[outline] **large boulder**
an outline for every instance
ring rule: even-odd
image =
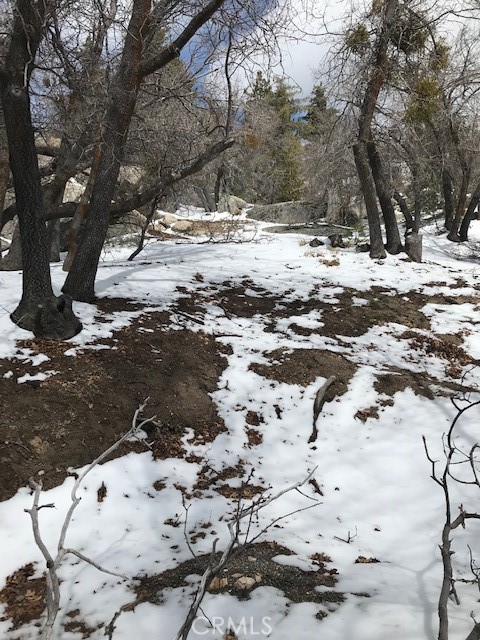
[[[292,224],[307,223],[317,221],[324,217],[324,205],[315,203],[303,201],[291,201],[265,205],[256,205],[249,211],[248,216],[253,219],[268,222],[282,224]]]
[[[241,198],[233,195],[227,196],[222,196],[218,204],[218,211],[222,212],[226,211],[233,215],[240,215],[244,209],[245,209],[249,206],[247,202]]]
[[[154,214],[154,220],[156,221],[160,221],[164,226],[168,227],[174,224],[179,220],[178,217],[172,214],[166,212],[158,211]]]

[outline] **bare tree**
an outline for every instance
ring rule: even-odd
[[[462,504],[458,506],[459,514],[455,516],[451,496],[453,483],[480,489],[479,461],[480,443],[476,443],[467,450],[458,445],[456,438],[456,430],[464,413],[480,406],[480,400],[472,402],[464,400],[464,407],[460,406],[459,400],[451,399],[457,412],[444,439],[445,462],[440,472],[437,471],[437,462],[431,456],[424,436],[423,439],[426,455],[431,465],[431,477],[441,488],[443,492],[445,509],[445,520],[442,531],[440,548],[443,567],[443,578],[438,603],[439,629],[438,640],[449,640],[449,617],[448,608],[450,599],[458,605],[460,601],[457,591],[452,559],[453,553],[451,535],[459,527],[465,528],[468,520],[480,520],[480,512],[467,510]],[[478,640],[480,636],[480,623],[475,622],[474,626],[466,640]],[[471,555],[471,567],[475,578],[471,581],[478,586],[480,577],[480,572],[476,569]],[[462,474],[463,468],[467,471]]]

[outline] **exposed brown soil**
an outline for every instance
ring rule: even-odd
[[[250,545],[243,554],[233,557],[226,569],[221,575],[221,581],[214,581],[210,588],[212,593],[228,592],[242,599],[249,599],[252,592],[259,586],[273,586],[282,591],[288,599],[294,602],[343,603],[344,595],[336,591],[316,591],[317,587],[335,587],[337,580],[337,570],[327,566],[332,561],[323,554],[315,553],[310,558],[317,569],[310,571],[304,571],[296,567],[279,564],[273,558],[279,555],[292,555],[291,551],[273,541]],[[135,588],[137,599],[136,604],[147,601],[155,603],[162,601],[162,594],[165,589],[185,586],[187,577],[193,575],[201,575],[206,568],[211,557],[209,553],[196,557],[158,575],[141,578],[139,586]],[[238,574],[259,579],[251,589],[240,589],[235,586]]]
[[[0,602],[5,604],[5,613],[1,620],[6,620],[10,619],[12,629],[17,629],[26,624],[39,618],[45,607],[45,594],[46,590],[44,577],[36,578],[32,578],[35,572],[33,564],[31,563],[22,567],[7,578],[6,585],[0,592]]]
[[[155,438],[154,454],[160,457],[182,455],[181,439],[187,426],[192,428],[198,442],[212,441],[224,426],[208,393],[215,390],[225,363],[213,338],[186,330],[178,331],[165,330],[167,314],[152,313],[135,320],[129,327],[115,333],[112,339],[100,341],[109,349],[96,350],[92,349],[77,350],[76,357],[64,355],[70,344],[29,341],[20,346],[48,355],[50,360],[36,367],[20,360],[0,361],[0,396],[2,400],[2,411],[0,415],[0,441],[3,445],[0,460],[0,500],[8,498],[33,475],[43,469],[44,486],[48,488],[63,481],[69,467],[79,467],[91,461],[129,429],[135,410],[146,397],[150,397],[144,416],[156,415],[161,427]],[[17,378],[28,372],[32,374],[49,370],[59,372],[43,381],[35,380],[18,385]],[[100,301],[100,307],[109,311],[126,306],[126,301]],[[117,450],[116,455],[121,455],[140,445],[128,444]],[[7,379],[2,374],[13,370],[13,376]]]
[[[338,380],[329,388],[325,396],[326,400],[330,401],[336,396],[341,395],[347,391],[348,383],[356,371],[357,366],[338,353],[326,350],[306,349],[298,349],[294,351],[279,349],[265,354],[272,364],[268,365],[260,364],[252,364],[250,368],[257,374],[269,379],[289,384],[297,384],[303,386],[309,385],[318,377],[328,378],[334,374]]]
[[[134,411],[148,395],[150,400],[143,417],[156,415],[155,421],[145,426],[155,457],[185,456],[182,440],[187,428],[192,428],[194,442],[211,442],[225,427],[209,394],[214,391],[226,363],[223,354],[231,353],[231,347],[202,332],[169,329],[169,313],[148,312],[133,320],[130,326],[88,348],[77,348],[75,356],[64,355],[73,345],[32,340],[18,344],[18,358],[0,361],[0,500],[8,499],[41,469],[46,489],[63,481],[70,467],[79,467],[91,461],[130,428]],[[240,284],[227,281],[218,286],[205,286],[199,273],[193,290],[180,290],[183,295],[171,311],[203,325],[206,303],[215,305],[229,318],[263,316],[269,331],[276,331],[276,320],[321,311],[322,327],[312,330],[293,320],[288,330],[306,337],[314,333],[338,339],[362,335],[372,327],[392,322],[414,329],[429,329],[429,320],[420,310],[426,303],[460,304],[474,299],[419,294],[393,295],[379,287],[365,293],[347,289],[331,303],[317,299],[314,290],[309,300],[290,301],[276,296],[246,279]],[[246,598],[251,591],[236,589],[233,575],[262,576],[255,586],[275,586],[294,602],[337,603],[344,599],[340,592],[314,590],[318,586],[335,587],[336,570],[327,568],[329,559],[315,553],[318,570],[309,572],[275,563],[272,556],[291,552],[270,542],[252,546],[246,555],[234,559],[224,576],[226,580],[219,589]],[[337,382],[326,392],[327,401],[344,394],[358,366],[334,351],[303,348],[295,351],[280,349],[264,354],[270,363],[251,365],[255,372],[271,380],[306,386],[319,377],[337,376]],[[32,579],[33,568],[30,564],[11,575],[0,595],[0,601],[6,605],[5,615],[16,628],[39,617],[44,607],[44,579]],[[188,460],[202,465],[194,492],[214,491],[233,499],[253,497],[265,489],[257,479],[244,480],[244,464],[215,471],[202,459],[191,455]],[[459,384],[435,380],[423,374],[394,369],[378,376],[374,387],[388,399],[380,399],[379,405],[389,404],[394,393],[411,387],[415,393],[431,398],[440,393],[451,394],[464,390]],[[158,576],[143,578],[137,590],[137,602],[158,601],[164,588],[185,585],[186,576],[203,572],[210,555],[196,558]],[[426,339],[419,331],[399,336],[410,340],[414,348],[443,358],[450,366],[460,368],[469,361],[457,336]],[[142,311],[143,307],[123,299],[103,299],[98,302],[99,320],[120,311]],[[245,436],[247,448],[261,445],[263,438],[257,429],[263,422],[263,416],[253,411],[246,412]],[[93,630],[85,626],[75,611],[65,628],[88,637]],[[43,381],[31,380],[18,385],[19,376],[50,371],[57,372]],[[360,421],[378,417],[377,406],[361,409],[356,416]],[[49,360],[35,367],[29,362],[28,351],[47,355]],[[114,453],[120,456],[131,450],[144,450],[139,443],[128,443]],[[205,528],[191,533],[191,543],[215,531]],[[368,304],[355,307],[352,297],[364,298]],[[151,490],[161,491],[164,485],[159,479]],[[315,492],[322,496],[322,488],[311,479]],[[279,419],[282,410],[275,406]]]

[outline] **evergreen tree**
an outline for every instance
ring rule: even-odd
[[[241,152],[241,165],[245,168],[242,176],[237,177],[236,190],[248,200],[252,201],[275,202],[299,199],[304,183],[301,169],[302,163],[303,147],[299,134],[300,124],[298,116],[300,109],[299,101],[295,98],[297,91],[283,78],[276,78],[273,85],[259,70],[251,90],[247,95],[245,111],[244,141]]]

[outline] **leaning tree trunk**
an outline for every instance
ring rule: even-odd
[[[388,47],[391,29],[394,23],[396,13],[398,6],[398,0],[387,0],[385,7],[381,29],[375,44],[370,77],[366,85],[359,116],[359,126],[357,140],[353,147],[355,162],[366,207],[370,234],[370,254],[372,258],[386,257],[384,247],[380,245],[381,233],[378,207],[376,203],[376,192],[375,185],[370,169],[367,145],[372,139],[371,131],[375,110],[380,92],[384,82],[388,66]]]
[[[366,207],[370,241],[370,258],[385,258],[386,256],[382,235],[379,212],[377,204],[375,185],[373,178],[371,174],[366,145],[361,142],[357,142],[353,147],[354,158],[365,204]]]
[[[453,242],[460,242],[459,229],[465,213],[469,182],[470,182],[470,172],[465,167],[462,171],[462,179],[458,195],[455,213],[448,236],[446,237]]]
[[[408,204],[404,196],[399,192],[395,189],[393,196],[399,207],[405,219],[406,229],[408,231],[414,229],[414,220],[409,209]]]
[[[391,199],[391,190],[388,186],[384,172],[380,155],[374,141],[370,140],[367,145],[368,156],[371,170],[375,185],[376,191],[382,212],[385,226],[386,238],[386,249],[390,254],[399,254],[403,249],[394,208]]]
[[[218,10],[225,0],[212,0],[196,13],[177,38],[157,53],[142,61],[143,45],[149,29],[149,19],[151,0],[134,0],[130,22],[127,30],[119,68],[112,82],[108,95],[108,103],[104,120],[105,132],[103,136],[98,173],[94,183],[83,234],[76,254],[62,290],[78,300],[92,302],[95,298],[94,286],[99,260],[108,229],[110,209],[126,144],[129,127],[136,103],[140,84],[145,77],[162,68],[178,57],[182,50],[198,31]]]
[[[463,219],[460,227],[459,236],[461,241],[467,241],[469,228],[471,222],[475,217],[477,210],[477,208],[480,203],[480,183],[478,183],[469,203],[467,210]]]
[[[103,138],[99,151],[100,155],[97,174],[94,182],[83,234],[62,290],[78,301],[93,302],[95,298],[94,286],[99,260],[108,229],[110,209],[124,153],[129,128],[136,102],[141,79],[140,67],[142,60],[143,41],[148,25],[148,17],[150,10],[150,0],[135,0],[123,50],[120,67],[114,78],[109,92]]]
[[[40,42],[45,20],[46,3],[42,1],[37,4],[29,0],[18,0],[16,7],[17,13],[12,29],[12,36],[4,67],[0,72],[0,88],[16,202],[21,239],[23,274],[22,299],[11,315],[11,320],[23,328],[34,331],[36,335],[61,339],[71,337],[80,331],[82,326],[72,313],[69,300],[63,297],[57,300],[53,294],[51,282],[45,222],[43,218],[43,208],[42,191],[30,108],[29,79],[35,53]]]

